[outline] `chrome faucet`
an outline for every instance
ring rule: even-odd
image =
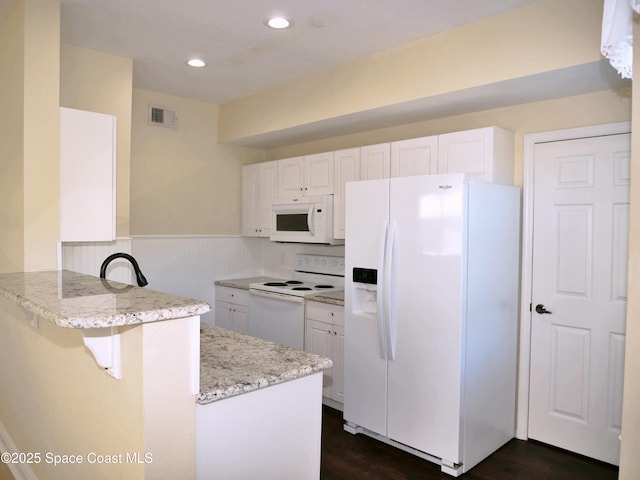
[[[100,271],[100,278],[105,280],[106,276],[106,270],[109,263],[113,260],[117,258],[123,258],[128,260],[132,265],[134,269],[137,280],[138,286],[143,287],[148,284],[148,282],[145,277],[142,273],[138,264],[136,260],[130,255],[126,253],[116,253],[107,257],[103,262]]]

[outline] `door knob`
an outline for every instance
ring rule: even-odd
[[[535,311],[539,314],[551,314],[552,312],[546,309],[543,304],[538,304],[537,306],[536,304]]]

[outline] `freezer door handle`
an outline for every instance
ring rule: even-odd
[[[378,266],[378,287],[376,303],[377,301],[377,320],[378,334],[379,350],[381,358],[387,359],[386,324],[384,297],[385,287],[385,264],[386,246],[388,226],[388,222],[384,221],[381,224]]]
[[[391,220],[387,229],[386,236],[385,268],[384,271],[384,292],[386,339],[387,349],[387,358],[391,360],[395,360],[396,354],[397,322],[396,313],[396,282],[394,282],[396,239],[396,222]]]

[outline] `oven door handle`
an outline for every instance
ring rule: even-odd
[[[304,297],[300,296],[291,295],[272,292],[268,292],[257,290],[249,289],[250,294],[272,299],[286,301],[294,303],[304,303]]]

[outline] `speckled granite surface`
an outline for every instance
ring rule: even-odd
[[[202,405],[309,375],[331,367],[332,363],[330,359],[235,332],[201,322],[201,347],[200,393],[196,402]]]
[[[215,281],[215,285],[224,286],[228,287],[248,290],[251,283],[263,283],[268,282],[283,281],[279,278],[260,276],[258,277],[254,277],[231,279],[223,279]]]
[[[0,274],[0,296],[12,301],[29,311],[61,327],[72,328],[98,328],[127,325],[200,315],[209,311],[210,307],[207,303],[121,283],[79,273],[64,270],[56,271]]]
[[[314,301],[331,304],[335,305],[344,306],[344,290],[339,290],[337,291],[326,292],[305,297],[306,300]]]

